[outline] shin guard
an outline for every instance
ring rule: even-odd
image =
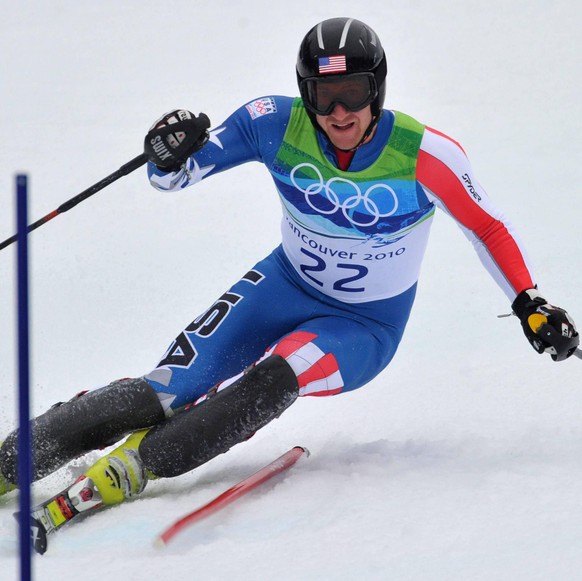
[[[145,465],[146,469],[158,477],[172,477],[188,472],[250,437],[255,432],[277,417],[298,398],[298,387],[296,375],[283,357],[271,355],[223,390],[211,395],[203,402],[168,419],[148,432],[139,447],[139,454]]]
[[[67,462],[89,451],[105,447],[112,444],[128,433],[151,426],[163,420],[165,415],[155,390],[143,379],[124,379],[112,383],[105,387],[77,396],[68,402],[57,404],[43,414],[32,421],[33,480],[39,479],[49,474]],[[18,432],[14,431],[8,436],[0,449],[0,469],[6,480],[12,483],[17,483],[17,460]]]

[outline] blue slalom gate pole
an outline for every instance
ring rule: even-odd
[[[18,478],[20,501],[19,523],[20,561],[21,581],[31,581],[31,550],[30,527],[31,497],[31,441],[30,418],[30,364],[29,341],[29,287],[28,234],[27,230],[28,212],[28,180],[26,175],[21,174],[16,176],[17,234],[18,328],[19,435],[18,452]]]

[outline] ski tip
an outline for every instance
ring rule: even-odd
[[[305,457],[309,457],[311,454],[309,450],[306,447],[297,445],[299,446],[297,446],[294,447],[295,449],[302,450],[302,451],[305,455]]]
[[[166,543],[163,538],[162,536],[159,536],[153,540],[153,545],[156,550],[161,550],[165,548],[166,547]]]

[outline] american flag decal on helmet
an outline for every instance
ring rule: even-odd
[[[338,56],[319,57],[318,61],[319,65],[319,74],[328,74],[341,73],[346,72],[347,68],[345,55],[336,55]]]

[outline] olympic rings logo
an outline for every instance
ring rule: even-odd
[[[253,105],[256,110],[258,114],[263,115],[267,113],[269,109],[267,105],[264,100],[258,100],[253,103]]]
[[[291,183],[305,195],[305,200],[311,208],[321,214],[330,215],[341,209],[345,218],[354,226],[372,226],[381,218],[392,216],[398,210],[398,199],[396,193],[390,186],[380,183],[372,185],[363,194],[358,184],[342,177],[334,177],[324,182],[322,174],[317,167],[309,163],[301,163],[293,168],[290,174]],[[318,181],[311,184],[306,188],[302,188],[295,179],[296,172],[302,168],[308,168],[313,171]],[[383,193],[387,192],[392,196],[393,208],[388,212],[381,213],[377,204],[372,198],[373,193]],[[342,202],[333,188],[333,184],[339,183],[348,184],[349,190],[353,190],[353,194],[349,196]],[[348,212],[362,205],[372,221],[358,221]],[[324,210],[317,207],[314,202],[314,196],[321,194],[333,205],[332,209]]]

